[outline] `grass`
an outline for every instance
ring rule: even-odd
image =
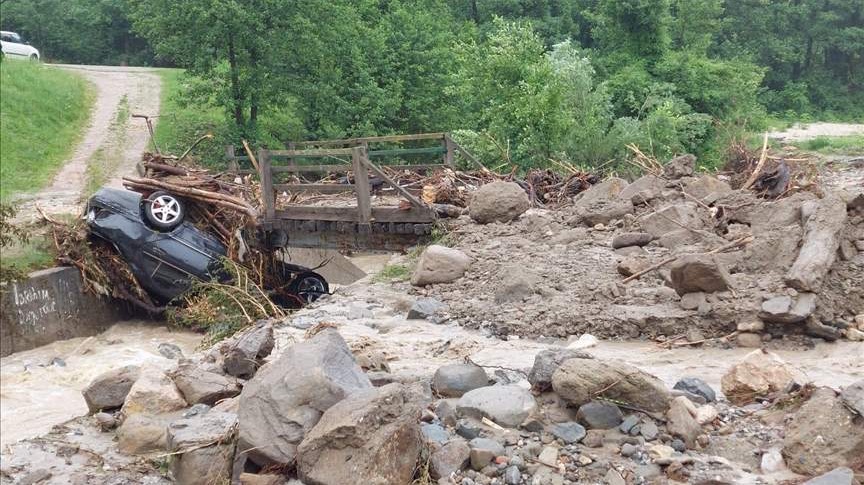
[[[55,265],[56,251],[52,243],[47,237],[34,236],[25,242],[17,242],[9,247],[3,248],[2,261],[1,265],[5,268],[13,268],[21,272],[26,273],[51,267]]]
[[[123,148],[126,141],[130,112],[128,98],[124,95],[119,102],[117,112],[109,128],[108,144],[102,146],[96,150],[87,162],[85,189],[85,195],[92,195],[108,181],[109,176],[115,173],[117,168],[124,156]]]
[[[161,91],[160,116],[157,120],[155,130],[156,142],[162,152],[180,155],[199,137],[206,133],[217,133],[224,130],[225,120],[224,115],[218,108],[185,103],[183,99],[184,85],[186,81],[183,69],[161,69],[157,72],[162,81]],[[224,159],[224,144],[219,142],[206,141],[197,147],[193,154],[203,158],[205,162]]]
[[[831,137],[824,136],[819,137],[799,143],[799,148],[806,151],[828,154],[859,155],[864,155],[864,135],[851,135],[853,136]]]
[[[405,281],[409,279],[411,275],[411,269],[408,265],[402,264],[388,264],[372,278],[373,282],[386,282]]]
[[[6,59],[0,65],[0,199],[7,200],[17,194],[37,191],[49,183],[64,160],[69,157],[87,126],[94,99],[94,89],[81,77],[76,74],[36,63]]]

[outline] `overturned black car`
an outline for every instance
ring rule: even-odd
[[[85,218],[91,235],[108,242],[126,262],[140,285],[155,301],[166,304],[180,296],[190,288],[192,281],[224,280],[228,277],[222,266],[227,250],[220,240],[186,220],[186,205],[182,199],[166,192],[154,192],[145,198],[139,193],[121,189],[103,188],[88,201]],[[329,285],[322,276],[305,267],[279,262],[276,272],[279,276],[278,289],[274,288],[273,300],[285,306],[294,306],[310,303],[329,291]]]

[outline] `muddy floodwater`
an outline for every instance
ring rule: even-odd
[[[9,355],[0,360],[0,446],[43,434],[53,426],[87,413],[87,407],[80,391],[95,377],[108,370],[131,364],[151,364],[167,368],[174,362],[159,354],[158,347],[160,343],[171,343],[177,346],[187,355],[193,353],[202,337],[197,334],[172,330],[153,322],[131,321],[117,324],[98,336],[60,341],[38,348]]]

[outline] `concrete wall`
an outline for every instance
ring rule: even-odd
[[[41,346],[58,340],[95,335],[117,321],[127,317],[124,304],[83,291],[82,280],[77,269],[70,267],[60,267],[35,272],[26,280],[3,285],[0,297],[0,356]]]

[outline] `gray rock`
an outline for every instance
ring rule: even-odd
[[[802,485],[853,485],[854,475],[853,470],[847,467],[840,467],[822,475],[813,478],[803,483]]]
[[[580,193],[574,200],[574,204],[576,208],[587,207],[601,200],[612,200],[618,197],[622,190],[629,185],[627,181],[623,179],[615,177],[608,177],[603,181]]]
[[[605,401],[591,401],[579,407],[577,414],[577,419],[589,429],[609,429],[614,428],[620,425],[623,419],[623,415],[618,407]]]
[[[497,282],[494,289],[494,300],[496,304],[515,303],[520,303],[537,292],[539,285],[543,282],[542,278],[531,269],[519,264],[510,264],[499,267]]]
[[[248,379],[252,377],[265,359],[273,350],[275,343],[272,324],[266,321],[260,321],[252,329],[245,331],[230,344],[226,353],[223,365],[225,372],[232,376]]]
[[[864,378],[843,388],[840,397],[844,403],[851,409],[859,414],[859,415],[864,416]]]
[[[428,443],[432,443],[440,445],[447,443],[450,439],[450,435],[441,425],[425,423],[421,425],[421,433],[424,439]]]
[[[644,246],[650,243],[654,239],[652,235],[644,232],[633,232],[629,233],[624,233],[615,236],[612,241],[612,247],[616,249],[633,246]]]
[[[602,392],[603,397],[622,401],[650,412],[665,412],[669,405],[670,395],[664,383],[657,378],[625,363],[615,360],[584,359],[570,360],[563,363],[554,374],[552,381],[554,391],[572,406],[580,406],[594,399],[597,392]]]
[[[476,418],[487,417],[501,426],[510,427],[515,427],[522,423],[536,407],[536,402],[531,392],[517,385],[506,385],[502,386],[488,386],[469,391],[460,398],[456,408],[457,414]]]
[[[94,417],[102,431],[107,431],[112,429],[117,426],[118,422],[114,415],[108,413],[102,412],[98,412],[94,414]]]
[[[187,403],[192,404],[204,403],[211,406],[220,400],[238,395],[241,389],[239,383],[236,378],[206,371],[194,363],[186,362],[181,364],[174,370],[170,374],[175,384]]]
[[[645,175],[626,186],[617,196],[621,198],[630,200],[634,205],[643,204],[660,197],[665,188],[666,182],[664,179],[651,175]]]
[[[679,439],[675,438],[677,439],[672,440],[670,444],[671,448],[676,451],[681,453],[685,452],[687,448],[686,444],[683,440]]]
[[[436,415],[444,425],[451,427],[455,427],[457,422],[457,417],[453,405],[446,399],[440,399],[435,405],[434,411]]]
[[[521,473],[518,467],[514,466],[509,466],[504,473],[504,480],[505,484],[510,485],[519,485],[521,482]]]
[[[586,429],[581,425],[574,422],[567,422],[563,423],[557,423],[550,425],[548,429],[551,434],[568,444],[578,443],[580,441],[586,436]]]
[[[517,218],[526,211],[530,206],[527,193],[518,184],[511,182],[496,181],[482,186],[473,193],[469,206],[469,215],[476,222],[483,224],[494,222],[508,222]]]
[[[594,358],[589,354],[582,351],[571,349],[558,349],[554,350],[544,350],[539,352],[536,356],[531,370],[528,376],[528,380],[532,385],[532,389],[538,392],[545,392],[552,389],[552,376],[562,363],[570,359],[589,359]]]
[[[670,271],[671,285],[679,295],[696,292],[703,292],[707,293],[726,290],[730,287],[729,274],[723,265],[712,255],[691,254],[680,257],[670,265]]]
[[[305,435],[318,421],[323,413],[333,405],[355,392],[372,388],[371,383],[356,362],[346,343],[335,330],[326,329],[308,340],[295,344],[284,351],[278,359],[259,371],[254,378],[247,382],[240,396],[239,411],[240,426],[239,433],[241,451],[248,450],[248,458],[261,466],[291,463],[296,459],[296,448]]]
[[[155,416],[139,413],[126,417],[123,422],[117,430],[118,449],[125,454],[134,455],[166,450],[166,434],[167,426],[173,418],[172,416]]]
[[[668,179],[678,179],[684,177],[692,176],[694,174],[696,158],[693,154],[684,154],[668,161],[664,166],[663,170],[664,176]]]
[[[480,433],[480,426],[476,423],[471,420],[467,419],[461,419],[457,422],[456,429],[456,433],[460,436],[466,439],[470,440],[479,437]]]
[[[462,470],[468,464],[470,451],[468,446],[463,440],[453,440],[433,452],[430,457],[430,472],[433,478],[439,478],[448,477],[453,473]]]
[[[638,446],[628,443],[626,443],[621,446],[621,455],[625,457],[630,457],[634,455],[638,450]]]
[[[175,344],[163,342],[158,345],[157,349],[160,354],[166,358],[174,360],[179,360],[185,358],[181,348]]]
[[[640,424],[640,433],[643,438],[647,441],[651,441],[656,440],[659,434],[659,430],[656,424],[652,421],[648,421]]]
[[[448,306],[445,304],[434,298],[424,297],[416,300],[409,311],[406,318],[409,320],[416,320],[429,319],[447,310]]]
[[[623,433],[629,433],[633,428],[639,424],[640,419],[638,415],[632,414],[626,417],[619,426],[619,430]]]
[[[503,445],[497,441],[492,439],[478,437],[469,441],[468,446],[472,449],[479,449],[488,450],[495,456],[501,456],[505,454],[505,449]]]
[[[95,413],[101,410],[106,410],[118,408],[122,406],[131,388],[140,375],[140,366],[125,366],[118,369],[112,370],[99,375],[82,391],[83,396],[90,412]]]
[[[471,258],[460,250],[437,245],[431,245],[424,250],[419,259],[411,280],[413,286],[423,286],[440,283],[448,283],[461,278],[471,263]]]
[[[697,178],[688,180],[685,184],[683,188],[686,193],[700,200],[715,200],[719,197],[727,194],[732,191],[731,187],[727,183],[707,174],[703,174]]]
[[[685,391],[689,393],[701,396],[708,402],[716,402],[716,395],[714,390],[709,385],[699,378],[693,377],[684,377],[677,382],[673,387],[673,389]]]
[[[767,322],[780,323],[797,323],[802,322],[816,310],[817,296],[812,293],[799,293],[794,301],[791,297],[784,295],[768,299],[762,303],[760,311],[758,315],[761,319]]]
[[[187,403],[180,393],[172,379],[161,369],[152,366],[145,366],[141,370],[138,378],[128,392],[121,411],[127,417],[136,414],[160,414],[173,412],[187,407]]]
[[[326,485],[338,485],[350,483],[363,483],[373,485],[405,484],[411,482],[422,446],[417,419],[420,409],[418,405],[409,401],[411,395],[402,384],[391,384],[383,387],[355,392],[326,410],[317,424],[307,434],[297,449],[297,469],[301,480],[306,483]]]
[[[192,406],[182,414],[182,417],[187,418],[198,415],[204,414],[210,410],[211,406],[203,403],[199,403]],[[219,409],[219,411],[226,411],[223,409]],[[233,413],[236,414],[236,412]]]
[[[167,441],[168,451],[173,453],[171,464],[173,479],[180,484],[207,483],[220,483],[230,479],[234,458],[235,443],[234,439],[237,428],[237,418],[235,414],[215,411],[173,421],[167,428]]]
[[[828,193],[825,197],[818,201],[812,213],[805,222],[803,239],[797,257],[784,278],[787,285],[800,291],[817,292],[821,289],[825,277],[833,265],[836,257],[842,236],[841,234],[847,220],[846,204],[836,193]]]
[[[587,205],[577,205],[574,210],[574,217],[567,222],[571,225],[579,223],[592,227],[598,224],[608,224],[613,220],[623,218],[625,215],[634,213],[634,207],[632,201],[625,199],[601,199]]]
[[[443,366],[437,369],[433,377],[432,383],[432,387],[435,392],[441,396],[446,397],[460,397],[467,392],[482,387],[488,386],[489,380],[487,373],[483,368],[476,365],[467,364],[452,364]]]
[[[682,229],[681,225],[695,229],[701,229],[706,225],[700,215],[700,208],[695,204],[684,202],[675,202],[648,214],[644,215],[639,218],[639,224],[642,230],[650,234],[656,239],[674,231],[678,231]]]
[[[635,470],[637,477],[642,477],[643,479],[650,480],[656,478],[660,476],[662,472],[660,466],[654,463],[648,463],[650,464],[641,465],[637,466]]]

